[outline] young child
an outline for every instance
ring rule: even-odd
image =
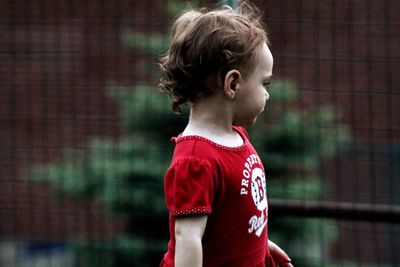
[[[172,162],[165,176],[165,197],[170,216],[170,243],[160,266],[185,266],[189,267],[206,266],[221,267],[292,266],[290,259],[285,252],[267,238],[268,208],[264,168],[257,153],[249,141],[247,133],[242,127],[254,124],[269,97],[267,86],[272,76],[273,58],[268,46],[268,39],[260,21],[258,10],[247,2],[241,2],[236,10],[229,9],[209,11],[189,11],[176,20],[171,29],[171,45],[165,57],[161,61],[161,68],[164,74],[160,86],[172,96],[174,112],[181,113],[183,104],[190,102],[190,117],[187,126],[179,136],[173,139],[175,149]]]

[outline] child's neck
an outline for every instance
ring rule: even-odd
[[[243,140],[239,134],[232,128],[232,114],[229,105],[224,105],[223,103],[214,101],[204,101],[192,105],[189,121],[182,135],[184,136],[191,135],[196,135],[204,137],[224,146],[239,146],[243,144]]]

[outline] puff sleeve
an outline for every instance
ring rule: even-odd
[[[166,172],[164,183],[165,183],[165,196],[167,207],[171,215],[176,216],[194,214],[211,214],[215,191],[215,177],[210,162],[196,157],[192,156],[181,158],[174,162]]]

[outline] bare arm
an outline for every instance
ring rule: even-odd
[[[175,267],[201,267],[202,265],[203,254],[202,243],[202,239],[207,221],[208,216],[204,215],[195,215],[197,216],[181,217],[177,217],[175,224],[175,237],[176,241],[175,256]]]
[[[280,247],[270,240],[268,240],[268,245],[271,255],[274,259],[276,265],[283,267],[293,267],[293,265],[290,259],[286,253]]]

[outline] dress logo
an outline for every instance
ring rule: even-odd
[[[266,188],[266,184],[265,175],[261,168],[254,168],[252,172],[251,185],[251,191],[254,202],[258,210],[262,211],[267,207]]]
[[[264,229],[267,224],[267,217],[268,207],[266,191],[266,181],[264,172],[262,168],[260,168],[262,165],[260,158],[255,154],[251,154],[247,159],[244,165],[243,174],[243,178],[241,182],[241,186],[240,195],[251,196],[256,207],[261,213],[253,216],[249,219],[249,226],[248,231],[250,234],[254,232],[256,236],[260,237]]]

